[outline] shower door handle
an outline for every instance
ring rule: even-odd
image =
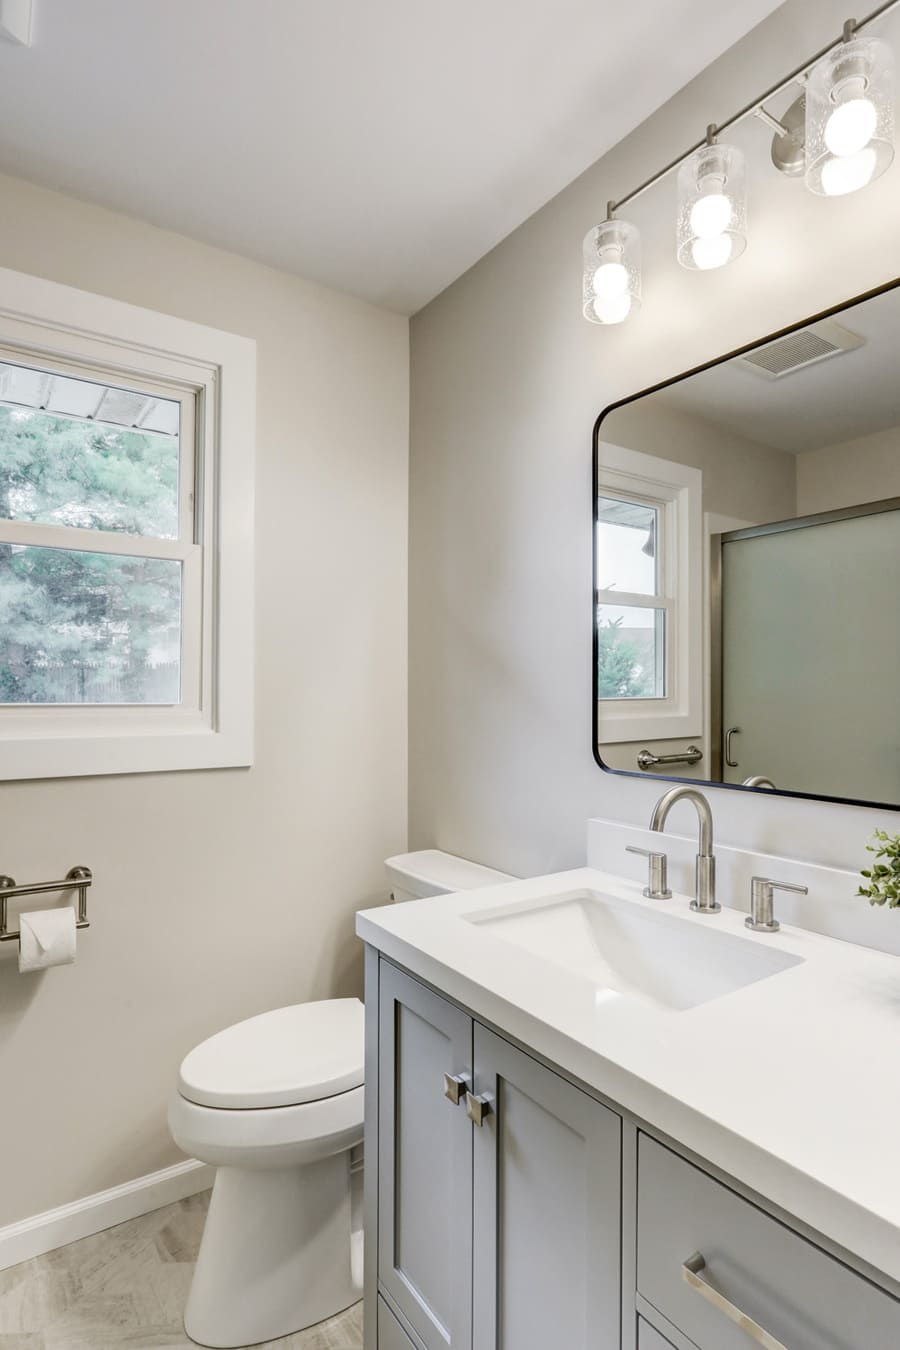
[[[728,729],[725,736],[725,762],[727,767],[738,767],[738,761],[732,758],[732,739],[735,734],[740,734],[742,728],[735,726]]]

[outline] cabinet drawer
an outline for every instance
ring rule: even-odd
[[[770,1340],[756,1338],[754,1343],[771,1346],[780,1342],[789,1350],[896,1350],[900,1345],[900,1303],[849,1268],[646,1135],[639,1136],[638,1201],[638,1291],[702,1350],[751,1350],[755,1337],[749,1329],[739,1326],[684,1278],[683,1264],[698,1253],[706,1263],[697,1277],[769,1334]]]
[[[377,1302],[378,1350],[417,1350],[414,1345],[381,1297],[379,1296]]]
[[[638,1318],[638,1350],[674,1350],[670,1342],[661,1335],[648,1322]]]

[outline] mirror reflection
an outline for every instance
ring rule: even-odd
[[[607,768],[900,807],[900,379],[900,289],[893,287],[610,411],[597,424],[595,496],[595,734],[597,758]]]

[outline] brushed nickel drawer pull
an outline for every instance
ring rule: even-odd
[[[707,1267],[702,1253],[696,1252],[682,1264],[682,1279],[711,1305],[740,1327],[759,1345],[768,1350],[787,1350],[787,1347],[731,1302],[718,1290],[706,1280],[701,1277],[701,1272]]]

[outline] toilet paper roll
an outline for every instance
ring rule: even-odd
[[[19,956],[19,972],[24,973],[74,963],[76,956],[76,929],[74,908],[68,906],[61,908],[51,909],[19,914],[20,937]]]

